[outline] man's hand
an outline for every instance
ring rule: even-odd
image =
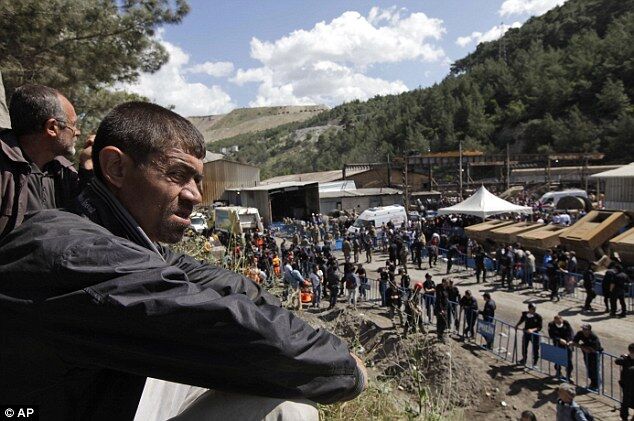
[[[357,365],[362,372],[363,374],[363,390],[367,389],[368,383],[368,375],[367,370],[362,360],[357,356],[353,353],[351,353],[351,355],[355,360],[357,364]]]
[[[92,152],[92,147],[94,143],[95,135],[89,135],[85,142],[83,150],[80,153],[79,158],[80,168],[90,171],[94,170],[93,169]]]

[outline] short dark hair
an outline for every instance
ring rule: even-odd
[[[521,413],[521,418],[526,418],[531,421],[537,421],[536,415],[531,411],[530,410],[526,410]]]
[[[205,157],[205,145],[203,136],[187,119],[167,109],[155,104],[144,102],[128,102],[119,105],[109,112],[99,125],[94,142],[92,154],[93,163],[96,176],[103,179],[100,167],[99,154],[102,149],[107,146],[115,146],[128,155],[138,164],[146,164],[150,156],[155,153],[160,153],[169,148],[178,148],[201,159]]]
[[[53,88],[41,85],[31,84],[26,84],[16,89],[10,99],[9,111],[12,129],[17,136],[21,136],[40,132],[43,128],[44,122],[50,118],[65,121],[67,117],[60,102],[60,98],[61,94]]]

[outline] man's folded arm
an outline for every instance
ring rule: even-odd
[[[314,329],[288,311],[269,304],[256,305],[244,295],[236,294],[222,297],[211,288],[203,288],[186,280],[180,270],[168,267],[127,275],[66,295],[45,300],[33,309],[40,315],[41,336],[68,360],[89,366],[98,366],[176,382],[243,393],[285,398],[307,398],[323,404],[350,399],[362,392],[363,375],[343,342],[326,331]]]

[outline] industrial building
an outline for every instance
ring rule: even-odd
[[[604,192],[605,196],[604,209],[613,210],[634,211],[634,162],[615,169],[592,175],[588,178],[597,182],[597,193]],[[600,185],[602,181],[604,185],[603,190]]]
[[[363,189],[331,191],[320,191],[319,198],[321,213],[327,214],[336,210],[349,210],[354,209],[359,213],[364,210],[372,207],[392,205],[396,204],[402,205],[403,201],[402,191],[391,188],[361,188]]]
[[[404,184],[403,177],[403,171],[394,168],[390,168],[384,164],[352,164],[345,166],[343,170],[335,170],[295,174],[279,176],[262,181],[262,184],[276,183],[281,182],[307,181],[316,182],[321,185],[338,181],[354,181],[356,188],[372,188],[399,187]],[[429,179],[428,175],[413,172],[409,172],[408,177],[408,183],[410,187],[410,191],[427,190]]]
[[[320,213],[318,183],[307,181],[287,181],[260,185],[252,187],[240,188],[227,188],[226,195],[228,202],[241,206],[254,207],[258,209],[263,222],[267,225],[285,218],[310,219],[311,213]]]
[[[254,165],[240,163],[227,159],[224,155],[210,152],[208,151],[203,161],[204,169],[203,182],[203,205],[210,205],[217,201],[227,199],[225,193],[228,188],[243,188],[256,186],[260,180],[260,169]]]

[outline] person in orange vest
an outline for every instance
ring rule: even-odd
[[[272,264],[275,277],[279,278],[281,275],[281,261],[277,254],[278,253],[275,253],[273,258],[272,259]]]

